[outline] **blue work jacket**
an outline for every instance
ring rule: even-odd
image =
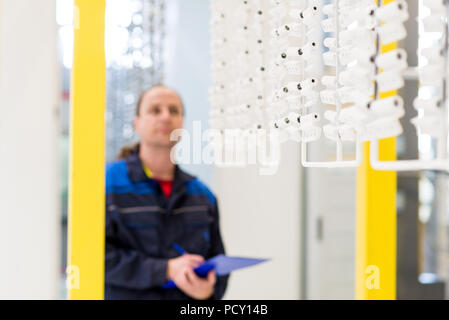
[[[158,182],[146,175],[137,152],[133,152],[127,159],[108,164],[106,170],[106,242],[105,265],[105,299],[191,299],[179,289],[165,289],[161,287],[166,281],[167,260],[181,255],[172,247],[175,243],[181,246],[186,252],[200,255],[207,259],[225,252],[220,233],[218,210],[216,198],[208,188],[196,178],[184,172],[176,165],[171,196],[167,199],[164,195]],[[228,276],[217,277],[213,299],[222,299],[226,288]]]

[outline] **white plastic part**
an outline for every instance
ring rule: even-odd
[[[438,158],[431,160],[427,160],[417,159],[413,160],[379,161],[379,144],[377,139],[395,134],[402,132],[398,120],[384,120],[384,126],[374,125],[369,128],[367,135],[371,135],[371,139],[375,138],[371,140],[370,153],[370,164],[376,170],[412,171],[427,170],[449,170],[449,161],[445,158],[446,146],[441,135],[447,135],[447,129],[444,128],[444,122],[447,121],[442,110],[442,102],[440,98],[436,97],[428,99],[423,99],[418,97],[414,101],[414,107],[415,109],[424,111],[424,116],[415,117],[411,121],[419,134],[427,134],[438,140]],[[419,77],[422,85],[433,85],[438,86],[442,84],[443,76],[447,66],[439,63],[435,64],[430,63],[429,65],[419,68]],[[440,62],[441,49],[437,47],[433,48],[427,48],[424,52],[430,62]],[[382,131],[386,132],[382,135],[377,135],[374,133]],[[384,99],[378,101],[383,103]]]
[[[384,99],[380,99],[375,101],[370,104],[370,109],[373,114],[379,117],[386,118],[396,118],[398,119],[404,116],[405,112],[404,107],[404,102],[401,96],[393,96]]]
[[[357,46],[359,45],[364,46],[371,45],[375,43],[376,37],[375,32],[370,30],[366,30],[365,28],[355,28],[355,29],[340,31],[339,44],[341,47],[352,46]]]
[[[326,75],[322,77],[321,82],[321,83],[329,89],[335,89],[336,87],[336,77],[334,76]]]
[[[362,162],[362,144],[359,138],[357,136],[355,142],[356,146],[355,151],[356,149],[355,159],[342,161],[342,142],[341,138],[337,140],[337,149],[336,151],[337,157],[336,161],[326,161],[322,162],[310,161],[308,160],[308,156],[307,143],[311,141],[307,139],[308,138],[303,135],[301,146],[301,162],[304,167],[327,168],[335,168],[354,167],[358,167]],[[313,137],[316,138],[316,136]]]
[[[323,132],[325,136],[325,137],[335,142],[342,141],[356,141],[357,137],[357,134],[354,128],[354,127],[346,125],[337,126],[330,124],[328,124],[323,127]]]
[[[386,92],[401,89],[404,85],[404,79],[400,71],[396,70],[392,70],[384,72],[383,72],[377,75],[376,76],[376,80],[380,92]]]
[[[282,51],[280,55],[281,59],[286,60],[300,60],[303,54],[303,50],[301,48],[297,47],[288,47],[287,49]]]
[[[403,129],[398,118],[381,118],[371,122],[366,125],[364,135],[365,133],[364,139],[368,140],[389,138],[398,136],[403,133]]]
[[[288,108],[294,110],[299,110],[301,107],[301,96],[299,95],[292,95],[294,96],[290,96],[285,99],[287,103]]]
[[[445,73],[444,64],[431,64],[423,67],[419,68],[418,72],[421,85],[439,85],[442,81],[445,75]]]
[[[372,80],[370,77],[369,71],[364,68],[356,67],[354,67],[346,70],[340,73],[338,79],[339,83],[344,86],[357,86],[362,84],[364,87],[369,85]]]
[[[365,102],[370,100],[370,96],[372,95],[372,85],[371,83],[371,87],[365,88],[355,87],[357,86],[353,87],[348,86],[340,88],[337,91],[339,101],[343,104],[350,103],[355,103],[359,105],[364,104]]]
[[[365,122],[371,118],[368,112],[363,110],[357,106],[350,106],[352,107],[342,108],[339,114],[333,110],[329,110],[325,112],[324,117],[329,121],[333,123],[338,122],[349,125],[352,127],[358,127],[360,123]],[[338,120],[337,118],[338,115]]]
[[[333,3],[329,3],[331,4],[324,5],[322,9],[322,11],[325,15],[329,16],[329,17],[334,15],[335,13],[335,4]]]
[[[408,10],[408,6],[405,0],[396,0],[380,7],[376,11],[376,17],[380,20],[378,21],[387,22],[393,21],[400,22],[405,22],[409,17]]]
[[[407,32],[403,24],[404,23],[393,21],[395,22],[390,22],[380,26],[377,29],[380,39],[383,44],[387,44],[405,39],[406,35],[407,37]]]
[[[303,72],[302,71],[302,63],[299,61],[290,61],[285,63],[285,69],[289,75],[301,76]]]
[[[323,53],[323,60],[324,64],[328,66],[334,67],[337,65],[338,57],[337,59],[337,54],[336,52],[331,50],[332,51],[330,51]]]
[[[303,49],[304,54],[304,58],[307,59],[311,56],[316,55],[319,51],[319,42],[318,42],[314,40],[310,40]]]
[[[299,118],[297,118],[298,122],[303,127],[311,126],[316,124],[316,123],[320,121],[320,117],[318,113],[310,113],[310,114],[299,116]]]
[[[331,90],[327,89],[328,90],[323,90],[320,92],[320,96],[322,103],[332,105],[336,105],[337,103],[337,94],[335,90]]]
[[[435,64],[442,64],[444,61],[444,49],[439,46],[431,46],[433,47],[424,48],[420,50],[421,55],[425,57],[428,61],[429,62]]]
[[[311,91],[302,92],[302,97],[304,101],[304,105],[301,107],[308,108],[315,106],[318,102],[319,98],[319,93],[315,90],[309,90]]]
[[[282,28],[281,27],[282,32],[283,32],[287,35],[301,33],[302,29],[302,25],[299,23],[294,22],[290,23],[284,24]]]
[[[443,119],[440,114],[436,114],[432,115],[428,115],[421,117],[416,117],[410,120],[411,123],[416,127],[417,131],[421,134],[427,134],[433,137],[433,138],[437,138],[441,136],[441,132],[443,127]]]
[[[339,55],[340,63],[343,65],[347,65],[352,62],[356,61],[360,64],[364,66],[368,66],[373,63],[372,58],[375,54],[375,50],[374,46],[370,47],[362,48],[361,47],[357,48],[351,47],[345,47],[340,49]]]
[[[370,143],[370,164],[372,168],[376,170],[389,171],[409,171],[432,170],[449,170],[449,161],[444,159],[424,160],[410,160],[388,161],[379,161],[379,144],[378,140],[372,140]]]
[[[437,97],[436,97],[429,99],[422,99],[418,97],[414,101],[413,105],[414,107],[417,111],[421,109],[422,110],[427,114],[428,113],[436,113],[441,111],[442,103],[441,99]]]
[[[319,7],[316,5],[312,5],[310,6],[300,14],[301,19],[303,20],[306,25],[310,26],[319,21],[320,13]]]
[[[332,18],[329,18],[322,20],[321,24],[323,31],[328,33],[333,32],[335,32],[337,27],[336,24],[336,18],[334,17],[330,17]]]
[[[333,49],[337,47],[337,42],[336,38],[330,37],[328,37],[323,40],[324,47],[325,46],[330,49]]]
[[[354,55],[354,48],[372,48],[375,38],[375,32],[365,29],[364,21],[366,17],[364,10],[368,6],[376,3],[366,0],[339,0],[325,6],[322,11],[328,17],[321,22],[322,31],[334,34],[323,40],[324,46],[330,49],[322,55],[324,64],[335,68],[335,75],[322,76],[321,81],[326,88],[319,93],[322,103],[336,106],[336,111],[327,111],[324,116],[329,120],[333,118],[332,123],[325,125],[323,131],[326,138],[335,142],[336,150],[336,161],[309,161],[307,154],[307,140],[303,135],[302,146],[302,164],[306,167],[327,167],[331,168],[344,167],[354,167],[360,165],[362,159],[361,142],[353,125],[341,123],[340,115],[347,113],[349,119],[353,119],[351,111],[343,112],[341,99],[339,95],[342,89],[347,90],[343,93],[344,98],[357,99],[356,94],[350,94],[344,85],[350,85],[353,92],[367,92],[371,85],[369,79],[374,80],[373,76],[367,76],[368,71],[361,66],[369,64],[369,59],[373,54],[366,54],[364,59],[363,54]],[[343,160],[343,141],[350,141],[355,144],[356,155],[354,160]],[[355,61],[360,60],[360,69],[344,70],[343,66]],[[344,30],[348,26],[360,19],[363,26]],[[342,54],[342,48],[347,48],[347,51]],[[356,116],[361,114],[353,112]]]
[[[423,5],[429,8],[433,11],[442,12],[445,10],[445,5],[444,1],[440,0],[421,0],[423,1]]]
[[[440,13],[436,13],[438,14],[432,14],[423,19],[423,23],[424,31],[427,32],[436,32],[443,33],[445,30],[445,24]]]
[[[403,49],[396,49],[385,53],[384,53],[378,56],[375,61],[377,67],[386,70],[396,69],[403,70],[407,68],[407,52]]]
[[[320,127],[316,126],[310,126],[312,127],[303,128],[301,131],[301,136],[302,146],[306,144],[307,143],[320,139],[322,130]]]

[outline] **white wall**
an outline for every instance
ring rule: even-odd
[[[0,0],[0,247],[0,299],[58,299],[59,255],[60,251],[59,220],[58,158],[57,101],[57,62],[55,4],[55,0]]]
[[[328,169],[324,168],[308,168],[304,170],[305,180],[305,197],[307,217],[306,227],[305,278],[305,299],[354,299],[355,277],[355,236],[356,172],[355,168]],[[320,142],[314,142],[309,149],[309,159],[313,161],[330,161],[335,159],[335,144],[328,141],[321,140]],[[351,159],[355,158],[353,145],[345,145],[345,153]],[[321,233],[319,229],[319,221],[321,221]]]
[[[329,169],[317,168],[315,169],[307,169],[307,210],[308,214],[307,221],[307,248],[306,259],[307,299],[354,299],[355,280],[354,276],[355,268],[355,206],[356,202],[355,195],[355,169],[348,168],[342,169]],[[318,223],[321,219],[321,235],[318,229]]]
[[[264,264],[233,272],[224,299],[300,299],[302,265],[301,260],[301,223],[302,219],[301,200],[301,168],[299,154],[299,147],[297,143],[289,142],[282,146],[280,166],[276,174],[264,176],[259,174],[258,168],[254,166],[242,168],[223,168],[215,170],[216,176],[215,186],[219,199],[222,235],[228,255],[272,259]]]

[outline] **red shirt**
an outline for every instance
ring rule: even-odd
[[[169,198],[170,195],[172,190],[173,182],[172,180],[164,180],[156,179],[154,180],[158,181],[164,194],[166,198]]]
[[[155,179],[151,170],[144,166],[143,167],[143,168],[146,174],[149,178],[152,178],[159,182],[159,183],[164,194],[166,198],[169,198],[170,195],[172,190],[173,182],[172,180],[165,180]]]

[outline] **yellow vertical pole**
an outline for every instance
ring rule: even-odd
[[[367,141],[364,145],[364,159],[362,165],[357,169],[356,242],[356,299],[396,299],[396,198],[396,173],[391,171],[376,171],[371,168],[369,162],[369,145]],[[395,160],[395,138],[390,138],[379,141],[379,154],[381,160]]]
[[[75,0],[75,7],[74,50],[71,89],[70,168],[68,243],[68,259],[67,280],[69,299],[103,299],[104,293],[105,200],[104,174],[105,158],[105,125],[104,121],[105,103],[105,63],[104,40],[105,18],[105,0]]]
[[[356,237],[356,272],[355,277],[356,299],[376,300],[381,299],[392,300],[396,299],[396,188],[397,184],[395,171],[376,171],[371,168],[369,161],[369,142],[365,142],[363,149],[363,163],[357,170]],[[379,141],[379,159],[383,161],[396,160],[396,138],[389,138]],[[396,43],[382,47],[382,52],[386,52],[396,48]],[[380,98],[396,95],[396,91],[381,94]],[[385,4],[395,0],[383,0]]]

